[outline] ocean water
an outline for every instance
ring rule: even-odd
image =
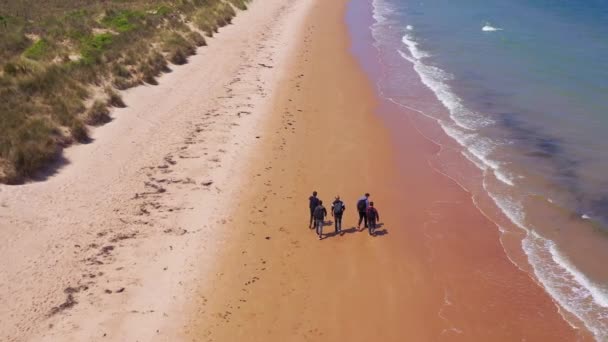
[[[502,234],[520,234],[519,252],[526,258],[522,269],[528,269],[561,308],[565,317],[572,325],[589,329],[598,340],[608,341],[608,269],[604,266],[608,261],[608,0],[461,0],[371,0],[373,8],[374,21],[370,27],[381,68],[377,82],[379,94],[387,100],[414,111],[421,119],[434,121],[449,141],[448,145],[482,173],[480,178],[463,180],[464,185],[475,181],[497,210],[498,215],[486,206],[479,209],[494,218]],[[445,140],[437,138],[437,143],[445,145]],[[454,173],[455,179],[467,177]],[[519,253],[511,248],[507,253]]]

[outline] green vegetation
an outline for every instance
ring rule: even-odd
[[[101,62],[100,58],[105,50],[111,45],[112,41],[112,34],[108,33],[102,33],[85,37],[80,41],[81,49],[80,47],[81,62],[85,64],[92,64],[97,62]]]
[[[33,44],[25,50],[23,55],[27,58],[33,59],[36,60],[40,60],[48,54],[49,50],[49,44],[47,40],[45,39],[40,39]]]
[[[142,22],[145,18],[145,14],[139,11],[125,10],[120,11],[108,10],[105,16],[102,20],[102,23],[106,26],[111,28],[119,32],[126,32],[131,31],[137,28]]]
[[[32,0],[0,1],[0,182],[17,183],[31,176],[58,156],[62,148],[72,143],[89,141],[87,125],[100,125],[110,120],[108,107],[124,107],[125,103],[115,89],[122,90],[145,83],[157,84],[156,77],[170,70],[168,63],[183,64],[196,52],[196,47],[207,45],[203,35],[212,36],[220,27],[230,24],[238,9],[245,10],[250,0],[117,0],[100,2],[95,0],[50,0],[42,2]]]

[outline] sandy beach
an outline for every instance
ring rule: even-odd
[[[92,143],[68,148],[63,166],[43,180],[20,186],[0,186],[0,338],[4,341],[450,341],[590,341],[588,333],[574,329],[561,317],[558,307],[530,275],[510,262],[501,247],[496,226],[476,209],[469,194],[427,162],[439,149],[417,132],[407,116],[381,104],[370,81],[350,51],[351,39],[344,18],[348,1],[292,0],[255,0],[186,64],[159,78],[159,85],[134,88],[123,93],[127,108],[113,111],[113,122],[94,131]],[[335,235],[329,222],[321,242],[308,227],[307,197],[315,189],[328,207],[336,194],[345,201],[344,235]],[[374,238],[356,228],[355,202],[366,191],[377,204],[382,224]]]
[[[224,226],[233,210],[233,199],[241,197],[241,189],[251,181],[242,176],[252,149],[261,144],[262,124],[268,117],[269,100],[279,76],[273,66],[285,58],[307,1],[274,1],[253,2],[248,10],[240,13],[232,25],[224,28],[183,67],[172,67],[173,71],[159,79],[160,85],[135,88],[122,93],[128,108],[112,111],[113,122],[93,131],[93,143],[73,147],[67,150],[58,170],[39,181],[20,186],[0,186],[0,256],[4,260],[0,265],[0,341],[59,341],[107,340],[126,341],[175,340],[184,334],[183,325],[197,299],[196,290],[200,283],[214,280],[207,273],[217,261],[216,251],[222,248]]]
[[[316,3],[307,20],[304,41],[295,52],[295,57],[282,82],[275,103],[275,112],[267,130],[276,133],[256,155],[259,160],[252,165],[251,194],[237,207],[242,208],[231,223],[229,242],[216,268],[217,280],[200,288],[204,301],[200,308],[193,340],[304,341],[404,341],[511,341],[515,340],[558,341],[587,340],[590,336],[574,329],[562,318],[555,303],[531,277],[508,260],[499,241],[497,227],[476,209],[469,194],[456,183],[430,166],[429,161],[440,150],[419,133],[406,115],[394,108],[381,106],[368,79],[350,53],[350,38],[344,22],[347,1]],[[330,236],[319,242],[307,226],[306,198],[316,189],[327,204],[338,194],[346,201],[345,234],[334,236],[332,225],[325,227]],[[356,230],[355,201],[368,190],[381,212],[383,225],[375,238]]]

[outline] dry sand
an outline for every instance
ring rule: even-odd
[[[18,187],[0,186],[0,340],[233,341],[567,341],[586,338],[567,325],[546,293],[526,274],[509,262],[499,244],[496,228],[473,207],[470,196],[449,179],[431,169],[426,160],[437,148],[417,134],[404,116],[374,116],[378,103],[366,78],[349,52],[349,36],[343,21],[346,0],[257,0],[184,66],[160,79],[160,85],[132,89],[124,96],[129,108],[114,111],[115,121],[93,132],[95,142],[67,150],[66,165],[45,180]],[[339,193],[347,204],[343,236],[330,236],[319,242],[308,226],[307,197],[316,189],[327,204]],[[365,191],[371,192],[384,222],[377,237],[355,230],[355,201]],[[403,125],[402,135],[396,137],[386,125]]]
[[[160,85],[135,88],[123,94],[128,108],[113,111],[114,122],[94,131],[93,143],[67,149],[62,166],[45,180],[21,186],[0,186],[0,341],[47,340],[76,341],[107,340],[127,341],[176,340],[185,332],[184,324],[195,301],[198,283],[212,280],[206,273],[216,261],[216,250],[222,247],[222,235],[234,207],[232,203],[249,180],[242,176],[249,152],[261,141],[263,123],[268,117],[271,93],[277,83],[279,62],[285,60],[309,1],[264,0],[252,2],[250,9],[239,14],[232,25],[225,28],[183,66],[160,78]]]

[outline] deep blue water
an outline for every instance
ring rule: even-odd
[[[546,164],[553,174],[544,169],[540,170],[554,185],[570,193],[564,200],[577,212],[608,223],[608,141],[605,137],[608,130],[608,1],[530,1],[468,0],[455,2],[446,0],[422,1],[397,0],[390,2],[398,8],[399,19],[412,26],[411,34],[419,49],[430,54],[425,63],[437,66],[453,75],[453,90],[464,102],[467,107],[492,119],[507,129],[503,138],[520,150],[521,154],[502,155],[506,163],[517,162],[523,165]],[[498,31],[482,31],[483,26],[494,27]]]

